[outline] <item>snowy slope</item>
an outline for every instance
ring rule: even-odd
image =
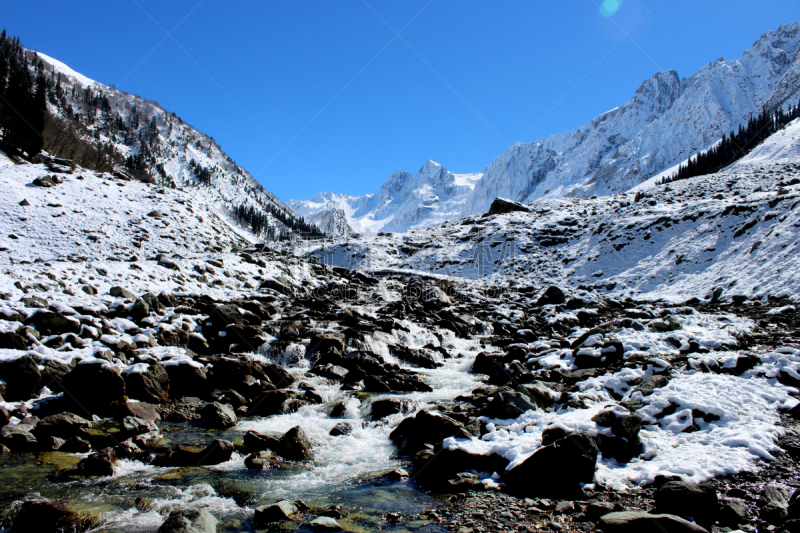
[[[206,201],[224,218],[233,221],[233,210],[242,204],[268,216],[268,226],[258,237],[271,237],[286,226],[272,214],[277,211],[289,220],[295,216],[246,171],[237,165],[219,146],[213,138],[197,130],[154,102],[106,86],[76,72],[63,63],[43,54],[36,54],[45,64],[45,73],[61,85],[70,114],[80,115],[85,137],[100,145],[111,146],[120,156],[144,167],[151,178],[162,185],[193,190],[193,194],[205,196]],[[49,109],[54,115],[65,117],[65,106],[49,103]],[[208,171],[209,180],[203,181],[198,177],[201,169]],[[105,99],[108,103],[107,111],[99,107]],[[124,172],[135,173],[131,168],[122,168]]]
[[[800,298],[800,226],[797,222],[800,205],[800,159],[767,164],[742,165],[717,174],[685,180],[637,194],[626,193],[593,199],[564,198],[538,201],[529,212],[467,218],[418,231],[386,236],[367,237],[349,242],[308,246],[324,263],[379,272],[391,271],[426,274],[502,285],[554,283],[585,287],[619,295],[638,295],[656,299],[682,300],[691,297],[707,298],[714,287],[723,287],[725,297],[737,294],[753,297],[786,295]]]
[[[397,232],[428,227],[458,216],[482,175],[478,174],[454,174],[436,162],[428,160],[416,174],[397,170],[391,175],[377,194],[358,197],[331,193],[321,193],[310,200],[289,202],[288,206],[299,216],[303,216],[308,221],[316,223],[326,234],[333,236],[344,236],[353,233],[388,231]],[[342,226],[342,220],[346,221],[349,228]]]
[[[465,215],[485,212],[496,196],[526,202],[562,196],[586,197],[625,191],[709,146],[765,106],[775,108],[788,103],[795,104],[800,90],[800,24],[793,22],[765,34],[738,60],[717,60],[705,66],[688,78],[680,79],[675,71],[660,72],[644,82],[632,99],[621,106],[594,119],[576,131],[569,131],[532,143],[516,144],[489,165],[473,196],[463,209]]]
[[[764,163],[796,159],[800,158],[800,119],[797,119],[786,125],[786,127],[772,135],[760,145],[758,146],[746,156],[736,162],[735,166],[745,166],[757,163]]]

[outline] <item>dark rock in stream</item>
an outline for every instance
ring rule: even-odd
[[[76,505],[70,502],[53,500],[31,500],[23,503],[15,517],[11,529],[11,533],[80,533],[93,527],[97,519],[89,513],[75,510]]]

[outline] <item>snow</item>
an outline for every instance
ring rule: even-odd
[[[62,62],[40,52],[36,54],[46,63],[50,64],[56,72],[74,78],[79,83],[85,87],[101,84],[75,71]]]
[[[287,204],[297,214],[315,223],[330,237],[346,236],[351,233],[361,233],[372,234],[383,231],[401,232],[407,230],[427,228],[458,216],[467,200],[484,174],[479,173],[454,174],[435,161],[427,161],[417,174],[396,170],[377,193],[359,197],[329,193],[320,193],[308,201],[291,201]]]
[[[800,159],[800,119],[796,119],[786,125],[783,129],[775,133],[754,149],[747,155],[735,163],[736,166],[740,166],[751,165],[757,163],[763,163],[774,162],[782,160],[796,160]]]

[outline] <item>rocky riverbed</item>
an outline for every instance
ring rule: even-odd
[[[34,292],[2,302],[3,456],[2,525],[16,531],[70,526],[75,530],[124,531],[197,531],[307,530],[400,531],[644,531],[653,522],[669,531],[794,529],[797,440],[794,421],[799,360],[797,315],[792,301],[695,300],[679,305],[615,299],[553,286],[488,291],[476,284],[456,285],[398,276],[381,277],[308,263],[312,285],[304,289],[267,280],[252,296],[222,301],[198,294],[134,294],[119,286],[83,306],[47,301]],[[218,261],[230,266],[272,259],[269,249],[254,249]]]

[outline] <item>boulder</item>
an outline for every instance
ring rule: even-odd
[[[85,360],[80,363],[65,376],[62,382],[65,393],[64,398],[71,411],[83,413],[87,411],[100,416],[113,416],[124,410],[127,402],[125,382],[118,368],[110,365],[104,360],[94,359],[96,360]]]
[[[243,440],[246,449],[251,452],[256,452],[266,450],[274,451],[278,449],[278,440],[279,439],[250,430],[244,436]]]
[[[390,434],[391,440],[397,445],[401,452],[407,454],[414,453],[422,449],[427,444],[439,444],[446,438],[453,436],[459,438],[471,438],[470,434],[461,423],[441,413],[422,410],[414,416],[404,419]]]
[[[5,425],[0,428],[0,444],[5,446],[14,451],[33,451],[39,449],[39,444],[37,439],[31,431],[32,426],[25,424],[17,424],[15,425]]]
[[[255,508],[254,522],[254,526],[258,529],[267,527],[272,524],[289,520],[294,520],[299,513],[300,509],[295,503],[289,500],[282,500],[273,504]]]
[[[131,299],[131,300],[135,299],[135,295],[126,289],[122,287],[118,286],[114,286],[109,289],[109,294],[114,297],[117,297],[127,299]]]
[[[33,431],[37,438],[41,438],[47,436],[57,437],[67,440],[76,437],[86,437],[89,433],[88,431],[91,426],[91,422],[79,416],[72,413],[65,412],[44,417],[38,422]]]
[[[3,397],[6,401],[12,402],[29,400],[38,393],[42,376],[35,360],[28,354],[19,357],[0,362],[0,380],[4,381],[6,387]]]
[[[312,445],[307,436],[300,426],[296,426],[284,434],[278,441],[278,448],[277,453],[286,459],[292,461],[304,461],[313,459]]]
[[[173,510],[165,522],[159,528],[157,533],[216,533],[218,521],[211,513],[204,509],[183,509],[181,510]]]
[[[536,305],[540,307],[546,305],[555,305],[564,304],[566,301],[565,295],[561,289],[555,286],[550,286],[545,291],[538,299]]]
[[[200,460],[195,464],[198,466],[216,465],[230,460],[235,448],[233,443],[226,440],[216,439],[200,453]]]
[[[529,410],[537,410],[538,406],[530,401],[529,397],[519,392],[510,391],[494,393],[492,400],[484,407],[480,414],[489,418],[506,419],[516,418]]]
[[[133,365],[138,370],[144,371],[131,371],[124,374],[126,393],[128,397],[142,401],[152,403],[163,403],[169,400],[169,393],[170,381],[167,371],[159,364],[148,364],[144,365]]]
[[[548,497],[558,497],[575,495],[581,492],[580,483],[592,483],[598,454],[598,449],[594,439],[584,432],[579,432],[570,435],[538,450],[522,462],[514,466],[503,474],[502,479],[510,491],[529,497],[543,496]]]
[[[42,500],[29,500],[22,504],[12,523],[11,533],[62,533],[66,532],[79,533],[87,530],[94,526],[96,521],[94,517],[86,512],[77,511],[72,503],[64,501]]]
[[[628,462],[641,453],[642,447],[639,435],[642,419],[639,415],[625,411],[606,410],[599,413],[592,418],[599,426],[611,428],[613,435],[598,435],[597,444],[604,457],[610,457],[622,463]]]
[[[339,422],[330,430],[329,435],[332,436],[339,436],[348,435],[352,433],[353,429],[353,425],[349,422]]]
[[[244,462],[247,469],[256,471],[267,470],[276,467],[280,465],[274,453],[264,450],[252,453],[245,458]]]
[[[669,481],[657,489],[653,495],[658,513],[675,515],[683,517],[691,517],[700,524],[711,526],[716,520],[719,504],[716,491],[713,487],[705,485],[701,486],[689,481]]]
[[[170,398],[180,398],[190,396],[205,396],[208,389],[208,381],[204,368],[198,365],[189,363],[167,364],[164,366],[168,377]]]
[[[417,406],[415,401],[403,398],[382,398],[374,400],[370,403],[370,418],[373,420],[379,420],[398,413],[407,413],[413,411]]]
[[[652,514],[640,511],[612,512],[601,517],[596,528],[606,533],[639,533],[651,531],[662,533],[709,533],[705,528],[676,516],[667,514]]]
[[[523,212],[527,213],[531,211],[531,208],[519,202],[504,198],[498,197],[491,204],[487,215],[494,215],[505,214],[513,212]]]
[[[200,412],[203,424],[208,428],[217,429],[226,429],[234,426],[238,422],[237,417],[231,406],[227,404],[222,404],[218,402],[213,402],[205,405]]]
[[[64,476],[86,477],[111,476],[114,474],[114,465],[116,464],[117,458],[115,451],[111,448],[107,448],[91,454],[82,460],[74,466],[61,470],[60,474]]]

